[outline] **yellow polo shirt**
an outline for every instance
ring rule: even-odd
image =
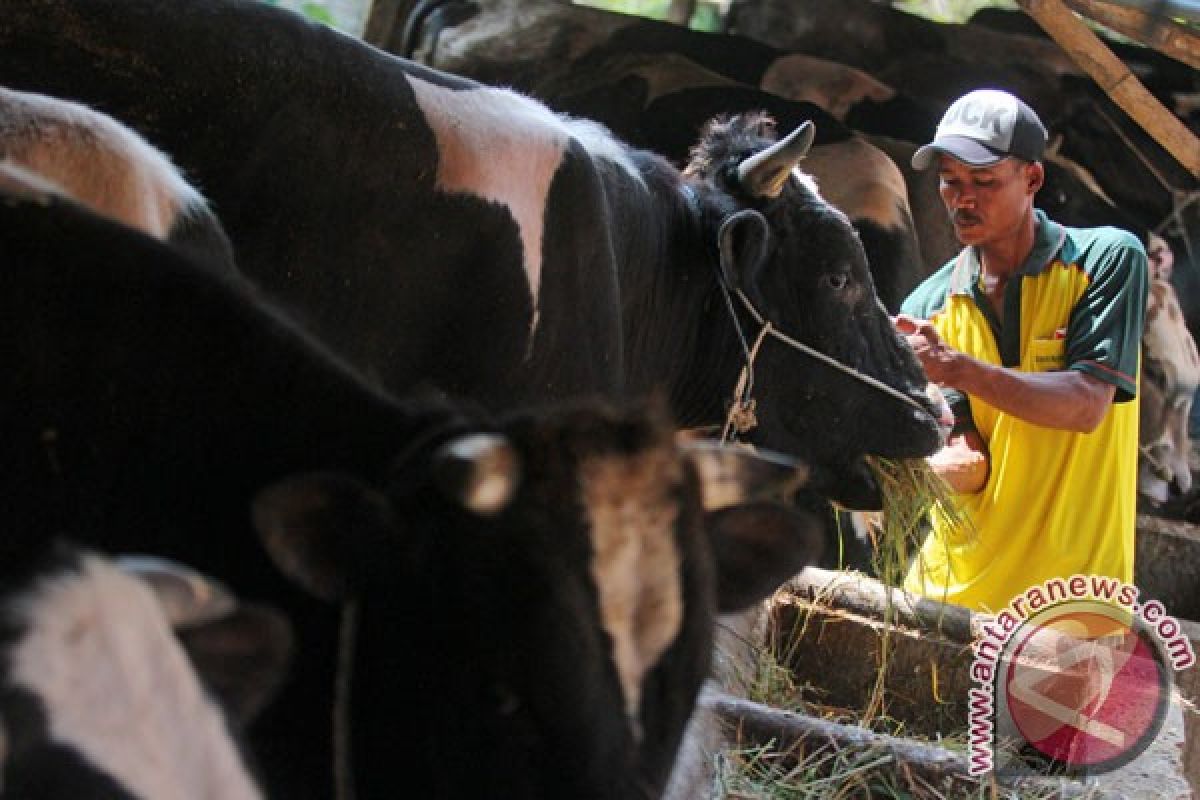
[[[1086,434],[1037,426],[1000,411],[977,398],[954,393],[952,404],[961,423],[974,426],[988,446],[991,468],[986,486],[977,493],[956,496],[975,526],[973,535],[954,529],[935,514],[932,529],[905,579],[905,589],[977,610],[999,611],[1020,593],[1051,578],[1085,574],[1106,575],[1131,583],[1133,578],[1139,406],[1136,397],[1140,344],[1148,284],[1145,252],[1135,236],[1115,228],[1071,229],[1052,222],[1039,210],[1037,238],[1032,254],[1005,289],[1003,326],[999,322],[981,290],[979,261],[970,247],[919,286],[903,305],[904,313],[931,321],[947,344],[985,362],[1031,372],[1075,369],[1115,385],[1115,400],[1097,430]]]

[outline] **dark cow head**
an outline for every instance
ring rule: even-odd
[[[669,425],[639,413],[577,408],[539,417],[516,417],[494,435],[475,433],[450,441],[432,454],[399,463],[386,495],[334,474],[299,477],[267,490],[256,505],[256,524],[283,570],[320,595],[345,600],[355,651],[342,655],[348,693],[340,699],[341,740],[360,797],[657,798],[709,664],[714,611],[741,608],[761,598],[815,555],[816,516],[770,500],[805,483],[809,470],[735,449],[676,444]]]
[[[752,344],[764,320],[783,336],[765,336],[753,365],[760,381],[754,388],[758,426],[749,435],[749,441],[769,441],[773,448],[801,454],[823,464],[844,464],[847,481],[837,499],[859,507],[879,502],[854,475],[866,476],[859,459],[865,454],[902,458],[927,455],[939,447],[943,433],[936,422],[942,411],[926,396],[924,375],[910,350],[901,342],[878,299],[859,238],[845,216],[825,202],[797,166],[812,139],[811,126],[802,126],[780,142],[774,142],[769,117],[750,113],[710,123],[684,175],[698,185],[719,190],[705,193],[719,218],[719,249],[723,281],[738,299],[738,314]],[[817,350],[820,355],[805,352],[798,344]]]

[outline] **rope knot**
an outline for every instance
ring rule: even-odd
[[[758,423],[756,412],[756,401],[753,397],[746,400],[735,402],[729,412],[727,423],[727,429],[739,435],[747,433],[757,427]]]

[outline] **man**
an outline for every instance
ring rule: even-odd
[[[947,448],[929,461],[950,482],[973,526],[956,528],[939,516],[904,584],[908,590],[978,610],[998,612],[1025,589],[1056,577],[1093,573],[1133,582],[1138,430],[1137,386],[1140,343],[1147,292],[1147,257],[1137,237],[1114,228],[1076,229],[1062,227],[1034,208],[1034,196],[1043,183],[1042,155],[1047,133],[1034,111],[1005,91],[981,90],[964,95],[946,111],[933,141],[913,154],[915,169],[937,168],[940,191],[963,251],[915,290],[896,319],[932,381],[946,388],[958,422]]]

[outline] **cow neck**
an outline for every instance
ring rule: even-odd
[[[731,404],[722,429],[721,440],[731,440],[733,432],[746,433],[757,425],[754,415],[755,402],[752,396],[754,385],[753,365],[764,338],[766,327],[762,328],[751,348],[739,315],[736,310],[730,289],[723,277],[719,257],[713,266],[713,273],[722,298],[735,331],[742,356],[742,367]],[[692,215],[698,219],[703,214],[696,191],[685,182],[681,187],[681,191]]]
[[[754,384],[754,364],[766,338],[774,338],[789,348],[821,362],[925,414],[929,413],[919,402],[887,384],[848,365],[786,334],[762,313],[750,300],[740,288],[731,286],[725,280],[722,265],[718,262],[714,271],[717,284],[720,289],[736,332],[743,355],[743,365],[733,393],[732,402],[722,429],[721,440],[731,441],[738,435],[747,433],[757,427],[756,402],[753,396]],[[734,296],[759,327],[753,343],[749,344],[734,304]],[[698,198],[693,188],[685,183],[680,185],[683,197],[694,215],[702,214]]]
[[[715,284],[709,276],[716,245],[701,234],[704,218],[683,200],[677,171],[668,176],[665,171],[646,180],[654,210],[627,223],[633,251],[648,255],[621,260],[621,284],[626,390],[631,395],[660,392],[666,395],[674,418],[685,427],[717,426],[725,413],[720,401],[726,391],[727,375],[735,373],[743,358],[725,343],[726,335]]]

